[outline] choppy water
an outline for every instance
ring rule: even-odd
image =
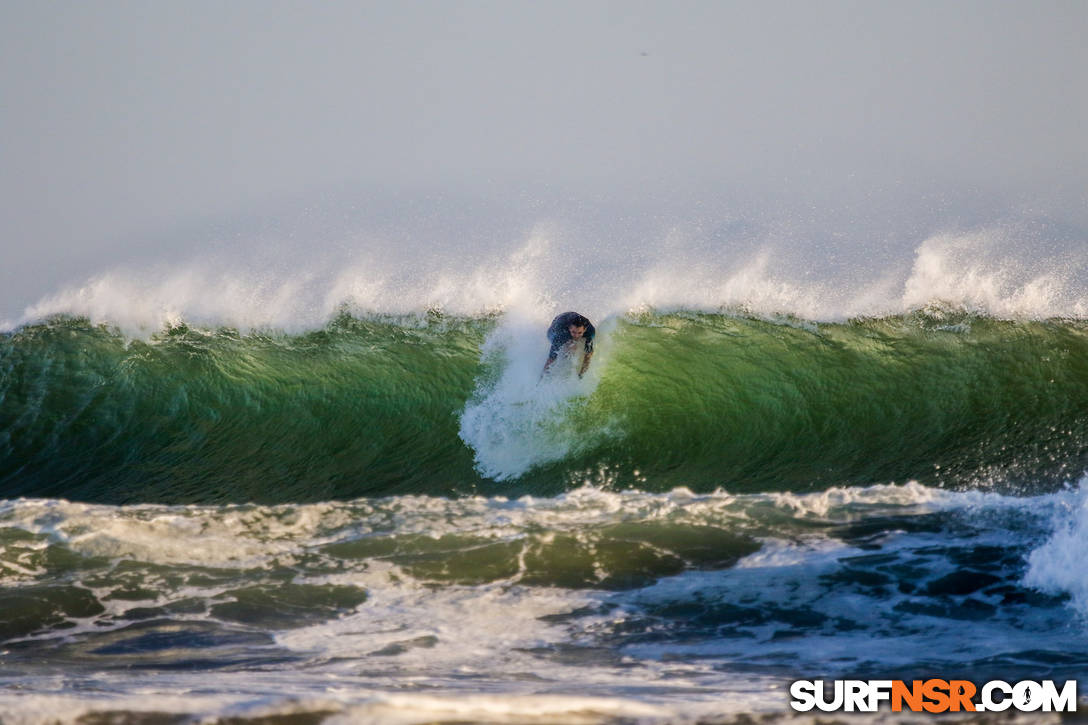
[[[587,378],[538,375],[547,348],[539,329],[512,316],[341,316],[321,329],[294,334],[177,325],[141,339],[73,316],[23,326],[0,338],[0,684],[5,722],[107,717],[313,721],[434,722],[452,721],[669,722],[786,711],[789,681],[825,677],[1082,679],[1088,659],[1088,579],[1077,565],[1088,535],[1088,328],[1079,318],[1010,320],[933,305],[908,314],[828,323],[732,312],[646,311],[601,319],[597,356]]]

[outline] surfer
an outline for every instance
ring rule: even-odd
[[[547,330],[547,337],[551,345],[547,360],[541,373],[541,377],[548,372],[549,367],[554,363],[561,351],[565,354],[570,354],[579,340],[584,340],[584,352],[578,375],[580,379],[588,368],[593,354],[593,342],[595,334],[595,328],[587,318],[577,312],[565,312],[555,317]]]

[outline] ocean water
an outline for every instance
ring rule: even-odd
[[[408,272],[367,259],[257,274],[214,261],[106,271],[41,299],[0,333],[0,710],[3,722],[162,723],[472,722],[645,723],[811,720],[788,710],[788,685],[798,678],[1076,679],[1088,692],[1088,577],[1081,563],[1088,538],[1088,249],[1075,238],[1040,246],[986,230],[928,237],[880,274],[825,275],[761,252],[720,258],[675,237],[656,252],[604,249],[600,270],[582,275],[548,229],[536,229],[498,261],[478,267],[425,256]],[[547,321],[571,306],[591,316],[598,328],[597,355],[583,380],[562,367],[541,380]]]

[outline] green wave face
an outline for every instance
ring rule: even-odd
[[[713,315],[675,315],[645,319],[619,328],[615,355],[593,403],[621,417],[625,434],[617,449],[654,476],[682,486],[690,479],[705,487],[713,480],[732,490],[811,489],[836,484],[912,479],[957,484],[995,480],[1022,482],[1063,479],[1084,470],[1088,435],[1088,336],[1084,324],[1008,322],[937,314],[818,326],[775,323]]]
[[[251,335],[180,328],[145,342],[127,342],[115,333],[71,320],[25,329],[2,341],[3,407],[0,416],[0,483],[6,496],[44,496],[116,503],[135,502],[306,501],[441,488],[473,480],[472,457],[457,438],[457,410],[471,390],[486,321],[401,322],[340,319],[323,330],[295,337]]]
[[[0,483],[2,495],[64,498],[100,502],[297,502],[409,493],[549,495],[586,483],[660,491],[683,485],[697,491],[807,490],[912,479],[949,486],[1006,485],[1050,488],[1088,468],[1088,324],[1082,321],[1014,322],[940,312],[836,324],[757,320],[737,315],[679,312],[601,321],[597,355],[586,381],[523,385],[519,392],[505,383],[513,376],[534,383],[547,350],[543,335],[521,355],[503,347],[503,318],[337,319],[323,330],[295,336],[176,328],[146,341],[129,341],[112,331],[67,318],[0,337]]]

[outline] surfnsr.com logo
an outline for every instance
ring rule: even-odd
[[[820,680],[801,680],[793,682],[790,688],[791,706],[795,711],[806,712],[816,709],[826,712],[877,712],[883,703],[888,703],[892,712],[908,711],[933,713],[950,712],[998,712],[1013,709],[1023,712],[1075,712],[1077,703],[1077,684],[1075,680],[1067,681],[1060,687],[1053,681],[1021,681],[1016,683],[994,680],[977,687],[974,683],[964,680],[927,679],[908,682],[900,680],[836,680],[830,683]]]

